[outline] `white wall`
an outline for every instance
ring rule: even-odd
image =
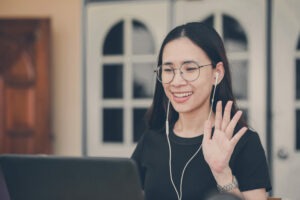
[[[82,58],[81,53],[81,0],[0,0],[0,18],[7,17],[49,17],[51,20],[51,43],[52,49],[51,62],[51,85],[52,89],[51,93],[52,113],[52,128],[54,136],[54,141],[53,146],[54,154],[60,155],[73,156],[81,155],[81,80],[81,62]]]

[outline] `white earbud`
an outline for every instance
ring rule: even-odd
[[[216,72],[215,83],[214,85],[216,86],[218,83],[219,74],[220,73]]]

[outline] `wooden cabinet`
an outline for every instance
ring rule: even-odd
[[[52,152],[51,143],[51,126],[50,93],[50,19],[0,19],[0,153],[17,153],[32,154],[43,153],[48,154]]]

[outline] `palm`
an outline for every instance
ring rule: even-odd
[[[233,136],[233,132],[236,125],[241,116],[242,112],[240,111],[237,112],[231,120],[230,117],[230,113],[232,105],[232,102],[228,102],[225,108],[223,116],[222,115],[222,107],[221,102],[218,102],[216,113],[215,122],[215,129],[213,135],[211,134],[212,130],[210,123],[207,121],[205,125],[203,144],[202,143],[204,157],[213,172],[219,173],[229,165],[229,161],[231,157],[233,150],[235,146],[241,137],[247,130],[245,127],[238,131],[238,133]]]

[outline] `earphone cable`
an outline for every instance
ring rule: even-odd
[[[172,153],[170,141],[169,136],[169,121],[168,116],[169,118],[170,99],[168,102],[166,120],[166,133],[169,150],[169,165],[170,179],[173,187],[176,193],[178,200],[182,200],[182,196],[183,192],[182,190],[183,186],[182,186],[184,174],[186,169],[190,162],[191,162],[201,149],[202,147],[202,142],[201,144],[197,150],[191,157],[187,162],[184,167],[181,175],[180,180],[179,193],[178,191],[173,180],[172,169]],[[215,84],[212,97],[210,111],[208,116],[208,120],[210,120],[212,111],[215,94],[217,85],[218,77],[218,75],[215,82]]]

